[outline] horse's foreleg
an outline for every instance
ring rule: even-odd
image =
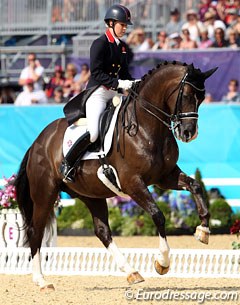
[[[105,199],[99,199],[81,198],[85,203],[89,209],[92,215],[94,226],[96,236],[100,239],[104,246],[106,247],[113,257],[116,263],[121,271],[127,274],[127,279],[130,284],[138,283],[144,281],[144,280],[140,274],[130,266],[126,259],[112,239],[111,231],[109,226],[108,219],[108,211],[107,204]]]
[[[155,268],[158,273],[162,275],[167,273],[169,269],[170,262],[169,255],[170,248],[167,242],[165,230],[165,218],[163,214],[159,209],[153,199],[147,187],[139,176],[133,183],[128,184],[132,187],[128,191],[128,193],[134,201],[136,201],[151,217],[157,228],[159,234],[160,242],[160,247],[159,245],[160,252],[155,262]]]
[[[183,172],[182,172],[177,165],[173,172],[165,178],[163,184],[162,182],[158,184],[160,188],[167,189],[183,190],[187,190],[192,193],[197,206],[199,216],[201,223],[201,225],[197,227],[195,235],[197,239],[206,244],[208,243],[209,235],[210,231],[209,230],[209,220],[210,216],[203,194],[203,190],[200,184],[194,179],[188,176]]]

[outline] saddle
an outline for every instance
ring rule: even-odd
[[[90,96],[99,86],[98,84],[97,86],[95,86],[85,90],[71,98],[68,103],[64,106],[63,111],[64,113],[69,126],[81,118],[85,118],[86,116],[86,102],[87,100]]]
[[[96,142],[92,144],[88,147],[88,152],[97,152],[104,151],[104,143],[105,137],[108,131],[111,124],[112,119],[114,115],[116,107],[119,103],[119,97],[115,96],[112,100],[108,100],[106,108],[101,115],[99,125],[99,136]],[[81,118],[86,118],[86,102],[89,97],[99,86],[95,86],[82,92],[74,97],[65,105],[64,110],[65,115],[69,125],[71,125]],[[98,155],[101,166],[101,172],[99,171],[98,175],[100,180],[116,193],[121,192],[121,189],[117,180],[117,175],[113,168],[110,165],[105,154]]]
[[[69,126],[71,125],[81,118],[86,118],[86,104],[87,100],[90,96],[99,86],[94,87],[90,88],[83,91],[79,94],[75,96],[65,105],[63,110]],[[106,104],[106,108],[101,115],[99,123],[99,136],[96,142],[92,143],[87,149],[91,152],[97,152],[103,148],[105,136],[110,126],[111,121],[115,110],[115,107],[111,99]]]

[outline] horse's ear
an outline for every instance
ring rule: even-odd
[[[215,74],[215,71],[219,68],[217,67],[214,68],[202,73],[204,78],[205,79],[209,78],[214,72]]]

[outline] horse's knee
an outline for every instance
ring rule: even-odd
[[[105,247],[108,247],[110,243],[112,240],[110,228],[104,225],[99,225],[95,226],[95,235],[101,240]]]

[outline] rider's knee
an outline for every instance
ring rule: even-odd
[[[98,136],[98,133],[90,133],[90,142],[93,143],[97,140]]]

